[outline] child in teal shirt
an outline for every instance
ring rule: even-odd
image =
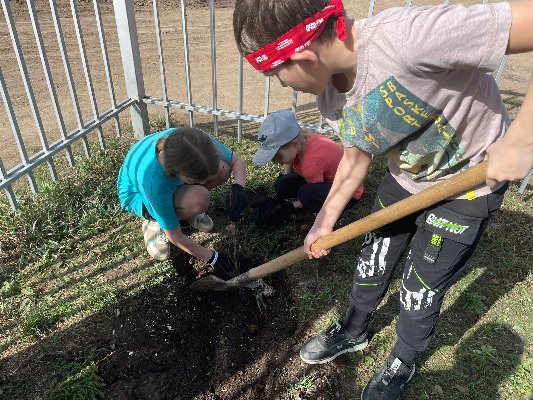
[[[205,212],[209,206],[210,198],[209,190],[226,182],[233,173],[233,181],[227,203],[227,210],[231,220],[235,221],[239,219],[248,202],[247,196],[244,190],[246,169],[244,161],[216,139],[195,128],[173,128],[149,135],[134,144],[128,153],[119,172],[117,187],[121,206],[129,212],[143,219],[143,235],[148,252],[154,258],[161,261],[169,258],[170,249],[169,242],[184,251],[210,264],[222,275],[231,275],[234,269],[233,261],[225,254],[201,246],[182,232],[184,223],[206,233],[213,228],[213,222]]]

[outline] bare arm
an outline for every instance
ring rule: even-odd
[[[304,245],[305,252],[308,254],[309,258],[317,258],[327,254],[330,250],[324,250],[311,252],[310,247],[317,239],[331,232],[335,223],[343,210],[357,189],[363,181],[369,169],[372,159],[371,155],[355,147],[344,149],[344,154],[339,165],[330,191],[321,210],[317,216],[314,223],[305,240]]]
[[[170,230],[164,230],[165,233],[170,242],[171,242],[177,247],[191,255],[206,262],[210,260],[210,259],[213,254],[213,250],[204,247],[199,244],[182,233],[181,228],[177,226],[177,228]]]
[[[512,17],[512,22],[508,46],[506,53],[509,54],[515,54],[533,51],[533,32],[531,28],[533,23],[533,0],[524,0],[520,1],[516,1],[510,2]]]
[[[292,166],[292,162],[291,164],[284,164],[283,167],[283,174],[288,174],[294,171]]]
[[[519,112],[503,138],[492,144],[487,150],[489,160],[486,183],[491,187],[496,186],[498,182],[510,181],[524,178],[533,167],[533,76],[525,99]]]
[[[246,178],[246,165],[243,159],[242,159],[238,156],[234,155],[231,167],[232,167],[233,177],[233,183],[235,183],[239,184],[244,187],[245,186]]]
[[[524,178],[533,167],[533,75],[523,103],[519,112],[503,138],[491,145],[487,150],[489,160],[486,183],[492,187],[503,181],[514,180]],[[533,51],[533,32],[531,28],[533,19],[533,0],[510,2],[512,13],[512,23],[507,54],[514,54]]]

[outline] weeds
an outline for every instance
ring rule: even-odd
[[[312,395],[315,389],[315,381],[317,376],[316,371],[308,375],[304,375],[300,380],[300,381],[289,387],[287,392],[289,400],[304,400],[307,398],[313,398],[311,397],[306,397]]]
[[[145,255],[138,222],[121,211],[116,196],[116,174],[130,143],[123,141],[109,142],[107,153],[102,155],[97,149],[90,160],[78,159],[78,168],[60,171],[61,180],[52,183],[37,173],[41,191],[36,197],[18,193],[20,211],[12,212],[7,202],[0,203],[0,351],[12,354],[17,346],[28,345],[41,348],[42,363],[54,357],[46,349],[48,336],[56,333],[60,324],[114,309],[117,303],[133,293],[158,285],[173,276],[171,263],[154,263]],[[450,399],[464,398],[464,393],[447,393],[447,381],[456,382],[486,399],[495,394],[506,400],[532,397],[533,340],[530,313],[532,275],[530,222],[533,208],[510,190],[503,211],[482,241],[464,278],[452,288],[431,349],[430,358],[423,361],[420,370],[428,379],[413,379],[406,396],[441,396],[435,382]],[[337,308],[347,301],[345,294],[350,284],[357,257],[358,243],[352,242],[336,249],[326,263],[313,267],[307,262],[288,271],[287,278],[292,286],[302,283],[301,289],[284,295],[301,292],[288,316],[311,326],[316,318],[329,322],[338,317]],[[45,390],[37,395],[46,399],[99,399],[103,398],[104,384],[98,370],[98,360],[93,354],[94,349],[85,349],[80,361],[72,362],[62,361],[49,371],[42,372]],[[267,261],[302,244],[303,234],[292,223],[281,228],[265,230],[251,225],[242,225],[238,237],[228,236],[217,240],[229,242],[237,252]],[[383,361],[394,344],[394,317],[397,305],[390,311],[376,310],[372,327],[375,331],[368,349],[353,367],[349,382],[334,390],[351,395],[362,387]],[[269,194],[273,178],[281,171],[277,166],[258,167],[249,163],[257,145],[249,139],[238,145],[230,138],[220,137],[248,162],[247,191]],[[317,375],[313,372],[286,389],[289,399],[313,399],[316,393]],[[372,195],[386,166],[374,163],[367,185],[367,194],[352,215],[355,219],[367,212],[373,200]],[[0,377],[0,396],[16,392],[12,398],[35,398],[21,382],[10,382]],[[227,185],[212,192],[212,207],[222,209],[227,189]],[[485,330],[482,336],[470,338],[471,332],[495,321],[501,322],[502,330]],[[256,300],[259,311],[268,317],[264,299],[258,296]],[[472,377],[470,369],[480,371],[479,382],[463,383]],[[454,364],[457,358],[466,360],[468,366],[461,369]],[[456,342],[469,341],[461,351]]]
[[[335,284],[325,284],[325,285],[321,285],[314,290],[306,290],[302,295],[296,307],[291,308],[291,314],[302,320],[306,320],[317,317],[318,311],[326,305],[331,304],[333,299],[339,294]]]
[[[1,204],[0,208],[4,216],[0,220],[0,230],[8,234],[0,236],[0,249],[19,249],[24,248],[25,252],[19,252],[7,251],[3,258],[4,265],[22,266],[38,261],[45,265],[60,260],[75,247],[76,238],[93,235],[107,227],[109,222],[118,218],[120,211],[115,192],[117,173],[126,147],[124,143],[110,141],[105,155],[95,151],[92,158],[79,160],[77,169],[68,169],[60,181],[41,184],[41,192],[33,196],[27,193],[19,194],[20,211],[16,212],[9,210],[7,204]]]
[[[69,370],[65,379],[54,389],[47,392],[44,397],[45,400],[98,400],[104,398],[104,394],[103,389],[105,385],[103,379],[98,373],[98,369],[95,363],[92,361],[85,364],[73,363],[61,368]]]

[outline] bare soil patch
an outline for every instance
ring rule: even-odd
[[[3,379],[10,380],[10,392],[0,392],[1,398],[18,399],[29,392],[39,399],[48,383],[42,380],[53,363],[74,361],[90,352],[98,360],[98,368],[104,380],[106,398],[122,400],[139,399],[228,400],[289,399],[288,389],[304,376],[318,370],[301,363],[298,351],[313,332],[312,322],[299,320],[294,314],[301,288],[282,271],[266,280],[277,291],[274,296],[258,300],[250,289],[227,293],[195,293],[188,288],[193,277],[188,271],[191,259],[178,253],[172,261],[177,274],[120,302],[111,313],[99,313],[83,320],[66,330],[55,332],[5,361],[1,371],[6,372]],[[187,1],[193,81],[193,101],[198,104],[211,104],[211,85],[206,0]],[[230,23],[233,0],[217,1],[218,88],[220,109],[237,109],[237,57]],[[160,1],[170,99],[186,99],[181,31],[178,1]],[[11,50],[5,25],[0,25],[1,66],[18,114],[18,120],[28,147],[40,147],[34,123]],[[151,1],[139,0],[135,2],[147,95],[162,96],[155,40]],[[341,357],[334,364],[320,367],[312,394],[301,393],[302,398],[325,399],[353,398],[355,384],[350,379],[354,365],[353,359]],[[501,84],[505,98],[521,101],[531,73],[532,55],[512,57]],[[65,37],[72,60],[78,60],[72,70],[79,89],[81,111],[85,119],[91,118],[91,107],[79,61],[75,31],[67,24],[72,24],[68,2],[61,1],[58,6],[65,24]],[[110,1],[102,1],[101,6],[109,40],[108,53],[118,99],[125,99],[120,57]],[[45,81],[38,67],[29,69],[33,88],[43,116],[43,123],[51,141],[59,137],[53,111],[47,104],[49,97]],[[28,65],[40,65],[24,0],[12,2]],[[264,105],[264,80],[247,66],[245,72],[245,110],[260,115]],[[102,110],[110,106],[97,43],[87,43],[97,98]],[[49,56],[51,64],[61,65],[60,54],[54,48],[53,29],[46,18],[48,1],[36,2],[50,45]],[[271,109],[290,107],[292,92],[273,81]],[[11,167],[20,162],[12,136],[7,133],[0,154],[6,167]],[[79,1],[82,23],[88,36],[95,40],[92,1]],[[317,122],[313,96],[300,95],[298,113],[311,122]],[[66,79],[59,71],[54,77],[64,110],[71,109]],[[395,315],[398,301],[390,300],[381,312],[380,328],[387,326]],[[348,10],[356,17],[365,17],[367,5],[356,6],[355,0],[346,2]],[[74,129],[77,125],[75,113],[64,111],[67,129]],[[188,113],[177,111],[173,113],[174,121],[188,123]],[[195,123],[210,123],[212,116],[195,115]],[[246,254],[247,261],[252,267],[264,261],[254,259],[254,254]],[[323,267],[320,278],[327,281],[330,271]],[[162,109],[150,108],[151,116],[162,115]],[[401,5],[387,1],[379,6]],[[0,112],[0,122],[5,120],[3,108]],[[214,214],[214,218],[223,219],[221,214]]]

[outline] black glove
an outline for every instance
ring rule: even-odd
[[[235,264],[227,254],[220,252],[214,250],[211,258],[207,263],[214,267],[215,273],[216,276],[224,280],[230,279],[236,276],[236,271]]]
[[[225,206],[226,212],[229,218],[233,222],[238,221],[241,217],[243,211],[247,208],[249,201],[248,196],[243,187],[239,184],[235,183],[231,185],[231,188],[226,198]]]

